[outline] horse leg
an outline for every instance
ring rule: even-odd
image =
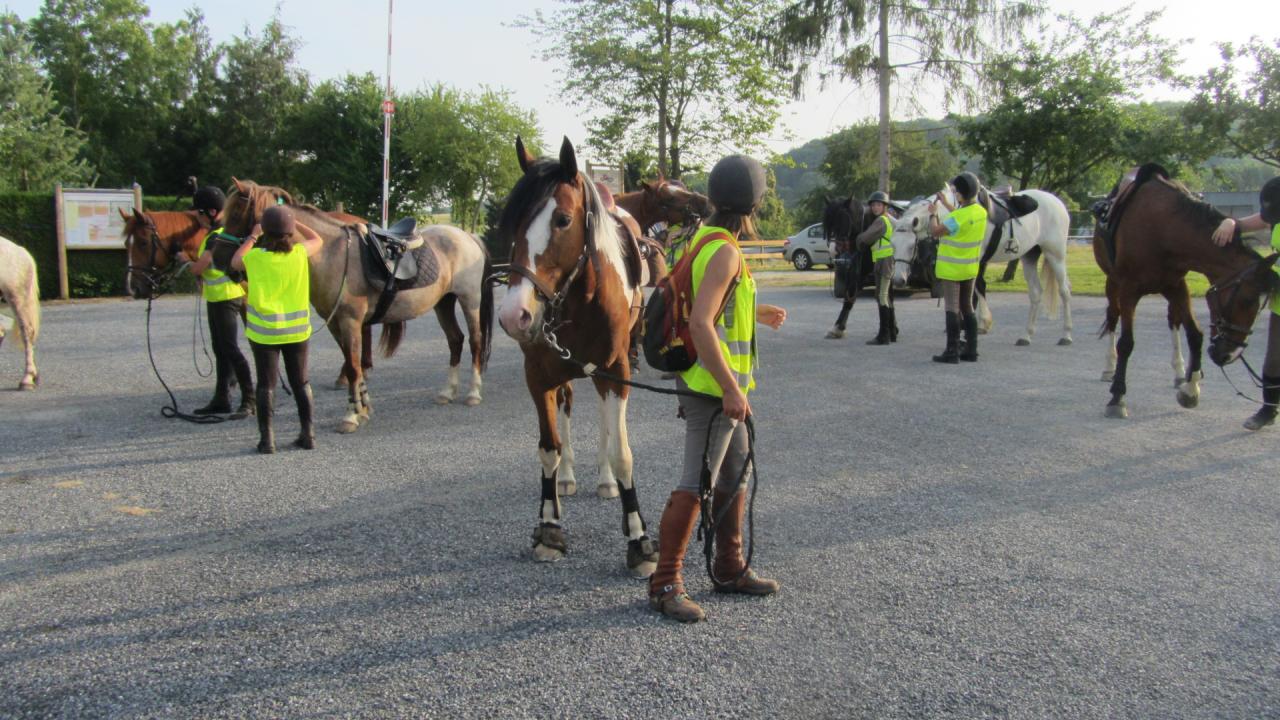
[[[24,374],[18,386],[18,390],[33,390],[38,382],[38,376],[34,356],[34,348],[36,341],[37,330],[35,324],[36,314],[39,308],[33,307],[34,301],[20,288],[9,300],[15,319],[17,334],[23,344],[25,365]]]
[[[1045,289],[1050,298],[1048,302],[1050,316],[1053,312],[1052,304],[1052,293],[1056,292],[1062,309],[1063,319],[1063,334],[1057,344],[1061,346],[1068,346],[1073,344],[1072,334],[1073,324],[1070,301],[1071,293],[1065,258],[1065,254],[1059,255],[1044,252],[1045,282]]]
[[[1127,365],[1134,347],[1134,317],[1138,299],[1120,291],[1120,314],[1121,332],[1117,345],[1118,357],[1115,374],[1111,387],[1112,398],[1106,409],[1106,416],[1112,418],[1128,418],[1127,406],[1124,397],[1127,391],[1126,378]]]
[[[472,363],[471,364],[472,374],[470,388],[464,401],[467,406],[476,406],[482,402],[482,394],[483,384],[482,371],[485,360],[485,332],[481,319],[481,312],[480,305],[483,301],[483,295],[479,302],[464,296],[461,300],[461,305],[466,322]],[[488,288],[482,288],[482,293],[489,293]]]
[[[450,353],[448,376],[446,384],[439,392],[436,397],[436,402],[440,404],[449,404],[455,399],[459,378],[459,368],[464,338],[463,333],[457,321],[455,310],[457,296],[450,293],[443,296],[434,308],[439,323],[445,334]]]
[[[1201,367],[1203,336],[1192,312],[1189,291],[1184,278],[1179,283],[1164,293],[1170,302],[1169,311],[1171,328],[1174,327],[1175,312],[1178,322],[1184,327],[1192,362],[1185,375],[1178,378],[1176,399],[1181,406],[1188,409],[1197,407],[1201,390],[1200,385],[1203,375]],[[1172,335],[1176,347],[1180,349],[1180,342],[1175,330]]]
[[[1117,361],[1116,338],[1115,330],[1119,322],[1118,302],[1115,291],[1114,282],[1109,276],[1105,282],[1105,293],[1107,297],[1107,304],[1102,332],[1099,334],[1105,336],[1107,341],[1107,354],[1101,379],[1102,382],[1110,382],[1114,379]]]
[[[373,355],[372,344],[372,332],[371,325],[366,324],[362,324],[361,329],[361,352],[362,374],[367,376],[368,372],[372,367],[372,359]],[[345,364],[334,383],[334,389],[339,390],[348,387],[348,371]]]
[[[612,498],[619,496],[619,487],[613,465],[610,442],[610,418],[611,410],[606,405],[602,396],[597,461],[598,472],[597,487],[597,496],[601,498]]]
[[[621,394],[622,388],[598,381],[596,386],[601,398],[601,415],[602,435],[607,438],[608,458],[621,498],[624,535],[627,539],[627,567],[634,578],[648,578],[656,569],[658,558],[657,544],[647,535],[646,525],[641,513],[633,479],[633,457],[629,444],[626,420],[627,398]]]
[[[980,272],[975,283],[975,297],[974,308],[979,320],[978,327],[980,334],[988,334],[995,323],[986,296],[986,285],[984,276]]]
[[[1183,317],[1178,305],[1176,286],[1162,291],[1167,301],[1167,323],[1171,338],[1171,365],[1174,375],[1173,384],[1176,389],[1185,381],[1185,362],[1183,354],[1180,333]]]
[[[346,378],[349,397],[348,412],[340,422],[337,431],[341,433],[351,433],[358,429],[361,423],[368,419],[368,414],[363,405],[363,397],[360,391],[364,383],[361,367],[361,342],[360,338],[361,324],[358,319],[342,318],[329,327],[344,355],[343,371]]]
[[[562,559],[567,551],[567,544],[561,523],[561,507],[557,486],[557,470],[559,465],[561,446],[556,427],[557,388],[540,391],[530,388],[538,414],[540,435],[538,455],[541,466],[541,495],[539,524],[533,532],[533,558],[539,562],[553,562]]]
[[[559,412],[561,455],[558,473],[558,491],[561,496],[571,496],[576,494],[576,480],[574,468],[574,452],[572,442],[572,434],[571,419],[573,400],[573,392],[571,383],[566,383],[558,390],[557,397]]]
[[[1017,346],[1029,346],[1034,333],[1043,293],[1043,289],[1036,271],[1036,257],[1032,255],[1025,255],[1020,259],[1023,265],[1024,275],[1027,284],[1029,303],[1029,312],[1025,335],[1016,341]]]

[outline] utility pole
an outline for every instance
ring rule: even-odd
[[[391,73],[393,0],[388,0],[387,54],[386,84],[382,108],[384,119],[384,152],[382,172],[382,194],[381,223],[384,228],[388,226],[391,121],[395,111],[395,107],[392,98]]]

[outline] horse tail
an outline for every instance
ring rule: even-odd
[[[384,323],[379,343],[380,349],[384,358],[389,358],[393,356],[402,342],[405,332],[405,327],[406,323],[403,321]]]
[[[479,360],[481,372],[485,370],[490,357],[493,334],[494,308],[493,287],[487,282],[492,272],[492,259],[486,247],[481,243],[481,248],[484,254],[483,273],[481,280],[480,324],[481,344],[481,351]]]

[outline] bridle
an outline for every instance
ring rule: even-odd
[[[686,188],[671,181],[663,181],[653,192],[656,197],[655,201],[664,216],[669,216],[672,211],[682,211],[681,225],[693,225],[695,220],[700,223],[703,218],[694,207],[692,199],[693,193]],[[661,191],[667,188],[673,188],[678,189],[690,195],[690,199],[680,201]]]
[[[1235,274],[1222,283],[1215,283],[1206,291],[1205,298],[1210,310],[1210,340],[1215,343],[1221,336],[1243,348],[1247,347],[1247,339],[1252,333],[1252,327],[1245,327],[1226,321],[1225,309],[1234,305],[1246,278],[1257,271],[1259,266],[1266,259],[1260,259]],[[1266,300],[1266,294],[1260,294],[1258,302],[1259,311]],[[1238,342],[1223,333],[1236,333],[1242,338]],[[1221,301],[1221,293],[1227,290],[1231,291],[1225,303]]]
[[[167,272],[180,250],[181,243],[177,238],[173,238],[165,250],[170,262],[163,268],[156,268],[158,250],[162,244],[156,225],[151,216],[145,213],[141,215],[145,224],[145,230],[149,232],[148,238],[149,250],[147,266],[128,265],[127,269],[130,274],[137,274],[149,284],[148,293],[153,294],[159,289],[162,283],[177,272]],[[133,232],[129,236],[131,241],[135,240]]]
[[[574,266],[558,289],[554,289],[537,275],[536,271],[529,266],[513,263],[508,266],[505,272],[495,272],[487,281],[494,286],[509,282],[509,273],[514,273],[528,280],[545,306],[541,331],[541,335],[547,345],[563,359],[568,360],[571,356],[570,351],[559,344],[555,332],[567,322],[561,318],[562,310],[570,289],[590,260],[598,277],[600,273],[599,260],[594,238],[595,214],[591,207],[587,188],[584,181],[582,188],[584,215],[584,240],[581,251]]]

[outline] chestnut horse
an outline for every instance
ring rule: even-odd
[[[362,331],[372,316],[381,293],[366,282],[360,236],[364,229],[361,223],[345,224],[314,206],[296,203],[284,189],[233,179],[234,188],[227,198],[223,219],[227,232],[240,238],[248,234],[267,208],[280,203],[290,207],[299,221],[316,231],[324,241],[321,252],[310,258],[311,303],[328,322],[329,329],[345,355],[343,371],[348,380],[349,408],[337,431],[345,433],[353,432],[370,417],[371,405],[362,367]],[[456,319],[455,306],[460,304],[468,326],[472,359],[471,387],[464,401],[468,406],[481,403],[482,376],[490,351],[493,310],[492,294],[485,281],[491,270],[490,256],[479,240],[459,228],[434,224],[418,230],[439,263],[439,275],[429,286],[400,290],[384,315],[383,345],[386,356],[392,356],[403,334],[404,323],[434,308],[450,347],[450,365],[447,383],[437,396],[437,402],[450,403],[456,395],[464,335]]]
[[[1272,268],[1277,255],[1262,258],[1237,238],[1221,249],[1212,242],[1211,234],[1225,216],[1210,205],[1193,197],[1180,183],[1170,180],[1160,166],[1148,165],[1140,169],[1130,189],[1112,190],[1110,242],[1100,222],[1093,241],[1095,260],[1106,275],[1107,311],[1101,334],[1113,337],[1119,322],[1121,332],[1112,352],[1118,352],[1106,415],[1115,419],[1129,416],[1125,400],[1127,364],[1134,346],[1133,324],[1136,307],[1143,295],[1161,293],[1169,303],[1168,314],[1170,329],[1185,328],[1191,358],[1178,389],[1176,398],[1182,407],[1193,408],[1199,403],[1203,336],[1192,311],[1185,275],[1191,270],[1204,274],[1213,285],[1207,297],[1213,333],[1210,356],[1220,366],[1239,358],[1261,304],[1271,292],[1276,280]],[[1179,355],[1175,350],[1175,372]]]
[[[532,397],[539,421],[538,455],[541,466],[540,520],[533,534],[533,558],[542,562],[560,560],[568,549],[562,522],[560,495],[576,493],[571,440],[572,379],[585,377],[594,367],[614,378],[629,380],[630,309],[640,290],[637,258],[629,258],[616,220],[609,215],[594,184],[579,173],[574,146],[565,137],[558,161],[547,158],[536,160],[517,137],[517,157],[524,174],[511,192],[498,227],[499,237],[512,247],[508,290],[500,306],[499,322],[524,352],[525,380]],[[633,465],[626,424],[628,385],[592,375],[601,410],[598,495],[609,498],[620,493],[629,570],[635,577],[648,577],[656,567],[657,547],[647,534],[633,482]]]

